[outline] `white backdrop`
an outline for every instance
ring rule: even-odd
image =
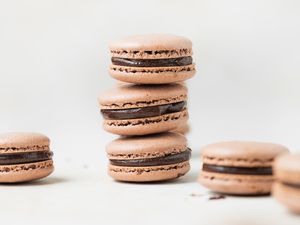
[[[68,188],[69,192],[64,203],[55,203],[50,198],[37,200],[38,204],[53,205],[47,212],[57,213],[61,216],[74,215],[81,216],[78,204],[72,204],[73,194],[80,198],[80,182],[92,188],[100,176],[99,182],[107,182],[106,185],[98,184],[105,189],[104,195],[112,190],[114,194],[118,192],[119,187],[107,179],[105,170],[106,160],[103,146],[116,136],[105,133],[101,128],[101,118],[97,102],[97,96],[116,82],[107,73],[110,60],[108,46],[109,42],[127,35],[145,33],[172,33],[188,37],[194,42],[194,59],[197,65],[197,75],[188,84],[190,91],[190,122],[193,129],[188,138],[195,155],[202,145],[217,141],[234,139],[268,141],[286,144],[293,152],[300,148],[300,65],[300,0],[253,0],[249,1],[231,0],[163,0],[140,1],[136,0],[119,1],[81,0],[12,0],[8,1],[0,0],[0,132],[15,131],[34,131],[44,133],[52,139],[52,148],[55,153],[57,173],[63,173],[66,166],[71,170],[70,174],[78,184],[78,189],[71,183]],[[82,168],[95,168],[96,174],[93,181],[85,174],[79,178],[72,169],[78,166]],[[16,206],[13,202],[5,204],[6,209],[17,210],[26,214],[27,204]],[[158,191],[161,195],[171,190],[170,196],[179,196],[177,189],[162,185]],[[255,204],[253,199],[253,210],[257,209],[258,216],[263,216],[264,203]],[[194,182],[189,186],[179,185],[182,191],[193,189],[198,190],[199,186]],[[96,197],[92,194],[87,198],[82,196],[78,201],[89,204]],[[26,202],[27,198],[12,187],[8,192],[15,194]],[[51,196],[58,196],[60,187],[52,186]],[[185,205],[181,205],[188,210],[196,209],[199,204]],[[137,197],[144,196],[142,186],[134,186],[140,193]],[[3,192],[1,196],[4,202],[12,202]],[[247,210],[238,207],[242,201],[238,200],[235,210]],[[230,208],[219,205],[219,212]],[[188,179],[195,180],[198,173],[194,173]],[[210,208],[202,208],[204,218],[207,212]],[[123,214],[115,220],[123,218],[132,221]],[[251,215],[245,214],[247,221],[251,221]],[[125,191],[131,191],[130,187],[123,185]],[[63,208],[64,204],[71,205],[69,209]],[[38,196],[44,196],[43,187]],[[104,206],[100,206],[104,212],[109,209]],[[102,197],[110,202],[109,195]],[[122,196],[123,201],[132,196]],[[90,214],[97,215],[96,208]],[[177,209],[182,211],[181,206],[177,204]],[[232,215],[237,215],[239,211],[234,211]],[[23,187],[24,194],[28,188]],[[112,201],[111,206],[117,207]],[[38,206],[37,212],[42,213]],[[149,195],[148,200],[154,199]]]
[[[15,1],[1,1],[0,6],[0,62],[0,100],[1,104],[0,117],[0,132],[21,130],[42,132],[52,137],[53,147],[58,150],[57,156],[70,157],[76,154],[80,160],[88,161],[102,156],[102,144],[114,137],[101,131],[101,119],[96,99],[98,95],[115,82],[107,73],[110,60],[108,48],[109,42],[127,35],[142,33],[172,33],[188,37],[194,42],[194,59],[197,64],[198,74],[188,83],[190,90],[190,108],[192,131],[190,135],[191,144],[197,149],[204,144],[221,140],[238,139],[272,141],[285,144],[294,150],[300,147],[299,137],[300,129],[300,69],[299,65],[300,55],[300,2],[295,0],[281,1],[233,1],[170,1],[91,1]]]
[[[114,137],[101,131],[101,119],[96,99],[99,93],[115,83],[107,72],[110,60],[108,48],[109,42],[127,35],[142,33],[172,33],[188,37],[194,42],[194,59],[197,64],[198,74],[188,83],[190,90],[190,105],[192,132],[190,136],[191,143],[197,149],[204,144],[220,140],[237,139],[273,141],[287,145],[293,150],[300,148],[299,136],[300,130],[300,69],[299,65],[300,55],[300,2],[296,0],[244,1],[235,0],[217,1],[118,1],[67,1],[63,0],[51,1],[0,1],[0,77],[0,100],[1,104],[0,117],[0,132],[21,130],[42,132],[50,136],[58,156],[70,157],[76,153],[79,159],[87,161],[102,156],[102,144]]]

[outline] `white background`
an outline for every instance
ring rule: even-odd
[[[256,224],[262,223],[279,224],[281,219],[292,225],[300,219],[289,214],[271,198],[229,198],[213,202],[207,201],[206,197],[190,197],[191,193],[207,193],[196,181],[199,169],[199,150],[201,146],[215,141],[239,139],[276,142],[286,145],[295,153],[300,147],[299,135],[300,131],[300,53],[300,2],[296,0],[260,0],[244,1],[236,0],[196,1],[162,0],[142,1],[44,0],[10,1],[0,0],[0,132],[15,131],[36,131],[48,135],[52,141],[52,149],[55,153],[56,171],[51,178],[34,184],[11,186],[0,186],[0,197],[6,204],[0,207],[2,221],[33,223],[33,222],[83,224],[102,224],[172,223],[190,222],[194,224],[207,223]],[[180,181],[169,184],[145,185],[120,184],[112,181],[106,174],[106,161],[104,145],[116,137],[102,131],[97,96],[116,83],[107,73],[110,60],[108,45],[110,41],[129,35],[142,33],[171,33],[188,37],[194,42],[194,60],[197,65],[197,74],[188,84],[190,92],[190,122],[193,130],[188,137],[194,152],[191,173]]]

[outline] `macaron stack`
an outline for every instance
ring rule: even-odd
[[[192,45],[191,41],[183,37],[172,35],[161,34],[159,35],[144,35],[132,36],[113,43],[110,47],[112,63],[109,70],[111,76],[119,81],[118,85],[99,97],[99,103],[103,120],[103,126],[106,131],[115,134],[125,136],[110,143],[107,147],[107,152],[110,163],[109,168],[109,175],[117,180],[133,182],[144,182],[168,180],[179,177],[188,172],[191,151],[187,146],[186,138],[178,133],[172,132],[186,126],[188,118],[187,103],[187,88],[182,82],[192,77],[195,73],[195,68],[192,57]]]

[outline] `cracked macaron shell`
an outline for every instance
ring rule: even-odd
[[[187,139],[183,135],[176,133],[170,132],[165,133],[155,134],[146,136],[136,137],[124,137],[117,139],[113,141],[107,145],[106,150],[109,159],[133,159],[152,158],[165,156],[166,154],[179,153],[185,151],[187,148]]]
[[[203,162],[209,164],[224,166],[250,167],[256,167],[260,166],[267,167],[272,165],[274,158],[281,154],[286,153],[289,151],[287,147],[279,144],[261,142],[241,141],[230,141],[226,142],[222,142],[211,144],[206,146],[201,149],[201,157]]]
[[[124,84],[118,86],[103,93],[98,99],[99,104],[101,109],[123,109],[144,107],[167,104],[183,101],[186,101],[188,92],[186,87],[180,84],[176,84],[154,85],[138,85]]]

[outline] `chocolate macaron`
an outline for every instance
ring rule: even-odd
[[[208,145],[202,149],[201,153],[202,163],[203,161],[202,169],[199,180],[202,185],[214,191],[228,194],[247,195],[257,195],[270,193],[273,180],[272,164],[275,158],[280,154],[288,152],[287,148],[281,145],[271,143],[236,141],[232,141],[228,142],[222,142]]]
[[[113,178],[120,181],[137,182],[146,182],[170,180],[182,176],[188,172],[190,168],[189,161],[191,155],[191,151],[188,147],[186,138],[182,135],[170,132],[165,132],[167,133],[148,135],[149,136],[127,137],[119,138],[108,144],[106,149],[109,160],[109,175]]]
[[[185,86],[178,84],[158,85],[132,85],[122,85],[104,93],[103,95],[99,97],[99,103],[104,120],[103,122],[105,130],[112,133],[122,135],[143,135],[168,131],[175,129],[186,122],[188,118],[187,105],[187,89]]]
[[[276,158],[274,165],[274,173],[276,181],[273,186],[272,193],[275,198],[293,212],[300,214],[300,154],[294,155],[286,154]]]
[[[52,157],[52,153],[49,149],[50,142],[49,138],[41,134],[35,133],[6,133],[0,135],[0,183],[10,183],[30,181],[42,178],[47,176],[52,173],[54,169],[53,164]]]
[[[131,83],[146,84],[158,84],[169,83],[187,80],[195,74],[195,66],[192,57],[192,42],[188,39],[180,36],[164,34],[153,34],[151,35],[138,35],[125,38],[115,42],[110,45],[111,59],[112,63],[109,71],[112,76],[113,77],[118,80]]]

